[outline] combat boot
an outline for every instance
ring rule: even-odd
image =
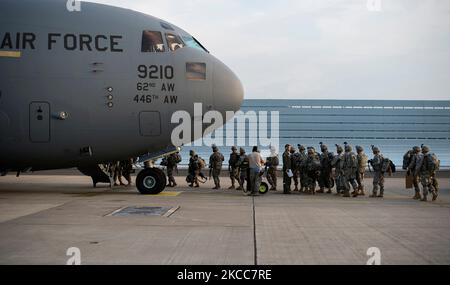
[[[350,197],[350,193],[349,190],[345,190],[343,196],[344,197]]]
[[[240,187],[236,188],[236,190],[241,190],[242,192],[243,188],[242,186],[238,186]]]
[[[380,189],[380,194],[376,197],[380,198],[383,198],[384,196],[384,189],[382,186]]]
[[[423,195],[423,197],[420,201],[425,202],[429,201],[427,199],[427,195]]]
[[[324,190],[325,189],[321,188],[317,191],[316,192],[316,193],[320,193],[320,194],[324,193]]]
[[[412,199],[416,200],[420,200],[421,198],[421,196],[419,192],[416,192]]]
[[[373,190],[373,191],[372,195],[368,196],[371,198],[376,198],[377,196],[377,190]]]
[[[296,185],[293,191],[296,192],[300,191],[299,190],[297,185]]]
[[[432,201],[436,201],[436,200],[438,196],[437,191],[433,191],[432,194],[433,198],[432,196]]]
[[[235,188],[234,184],[227,189],[229,190],[235,190]]]
[[[326,193],[327,194],[332,194],[332,189],[331,191],[330,187]]]

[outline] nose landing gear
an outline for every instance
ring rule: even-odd
[[[140,193],[146,195],[155,195],[161,193],[165,188],[167,183],[167,179],[163,171],[157,168],[144,168],[138,175],[136,181],[136,185]]]

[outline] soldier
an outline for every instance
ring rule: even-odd
[[[177,183],[175,181],[174,175],[174,171],[177,171],[177,166],[181,161],[181,157],[179,153],[180,152],[177,152],[172,154],[167,157],[167,167],[168,185],[166,186],[171,187],[176,187],[177,185]]]
[[[290,190],[291,184],[291,178],[289,174],[293,173],[292,172],[291,161],[291,156],[290,158],[291,152],[291,147],[290,143],[285,145],[285,150],[282,156],[283,164],[283,169],[282,167],[283,173],[283,193],[286,194],[291,194],[291,188]]]
[[[239,188],[238,186],[237,190],[244,190],[244,185],[248,175],[247,170],[248,172],[249,163],[248,158],[246,154],[245,149],[241,148],[240,149],[239,160],[237,165],[239,169]]]
[[[345,151],[344,158],[343,170],[345,182],[344,194],[343,197],[350,197],[350,186],[353,190],[352,194],[354,198],[358,196],[358,186],[356,182],[356,176],[358,169],[358,165],[357,158],[356,154],[352,151],[352,147],[348,144],[346,142],[344,147]]]
[[[195,151],[191,150],[190,149],[190,154],[189,152],[190,158],[188,168],[188,176],[186,180],[189,184],[190,183],[189,187],[194,187],[194,185],[197,189],[199,187],[198,180],[198,176],[200,172],[199,166],[200,167],[198,159],[198,155],[196,155]]]
[[[412,148],[412,153],[409,153],[409,160],[408,158],[409,163],[406,167],[407,173],[408,176],[412,175],[413,184],[415,192],[415,194],[413,197],[414,200],[419,200],[422,198],[420,194],[419,179],[420,169],[418,169],[418,162],[422,161],[423,159],[423,154],[421,153],[421,149],[418,145]]]
[[[315,152],[315,148],[313,147],[308,147],[307,153],[309,153],[305,162],[306,176],[306,193],[311,194],[315,195],[316,182],[317,182],[320,170],[320,160],[319,155]]]
[[[369,196],[372,198],[378,197],[379,198],[383,198],[384,194],[384,177],[383,166],[384,158],[380,152],[380,150],[378,147],[372,146],[372,149],[374,156],[372,160],[369,160],[369,162],[372,167],[374,171],[373,184],[373,193]],[[379,188],[380,192],[378,196],[377,195],[378,190]]]
[[[303,193],[306,187],[306,178],[307,178],[305,165],[306,165],[307,154],[306,153],[306,148],[302,145],[298,144],[299,153],[299,157],[298,166],[300,178],[300,193]]]
[[[336,149],[337,153],[334,157],[331,164],[334,169],[335,167],[335,177],[336,191],[337,191],[336,195],[340,195],[344,191],[345,185],[343,167],[344,162],[343,155],[343,150],[342,146],[336,144]]]
[[[277,185],[277,168],[279,164],[278,152],[277,154],[276,151],[275,147],[271,146],[270,150],[271,152],[270,156],[266,158],[267,175],[267,179],[269,183],[271,186],[270,191],[276,191]]]
[[[227,189],[234,190],[235,188],[235,181],[239,181],[239,177],[238,172],[239,170],[237,164],[239,160],[239,154],[237,151],[237,147],[235,146],[234,145],[231,149],[232,151],[230,155],[229,162],[228,161],[229,165],[228,168],[230,175],[231,183],[232,185]]]
[[[423,196],[421,201],[427,201],[427,196],[430,191],[433,196],[432,200],[435,201],[438,196],[438,188],[437,190],[438,185],[436,177],[436,171],[439,170],[440,163],[435,154],[430,153],[430,148],[427,146],[422,146],[422,155],[417,163],[416,169],[420,172],[420,180],[423,188],[422,191]]]
[[[223,160],[224,162],[224,157],[219,151],[218,147],[214,145],[212,147],[213,153],[210,157],[209,162],[210,174],[211,172],[214,181],[215,187],[213,188],[214,190],[219,189],[221,188],[220,183],[220,173],[222,168]]]
[[[331,163],[333,159],[333,153],[330,153],[327,146],[321,142],[320,144],[321,152],[323,152],[319,155],[321,167],[319,177],[319,181],[318,179],[320,189],[316,192],[319,193],[324,193],[324,189],[326,188],[329,190],[325,193],[329,194],[333,192],[331,192],[332,182],[331,183],[332,168]]]
[[[356,175],[356,181],[358,185],[358,192],[353,195],[355,197],[359,195],[364,196],[365,196],[364,185],[364,181],[365,171],[368,160],[368,158],[364,151],[363,147],[359,146],[356,146],[358,167]]]
[[[132,184],[131,179],[131,175],[133,160],[132,158],[129,159],[120,161],[119,163],[120,171],[118,178],[120,185],[125,185],[122,181],[122,176],[126,179],[128,183],[127,186],[131,186]]]
[[[298,184],[299,186],[299,163],[298,165],[300,158],[299,153],[297,153],[295,147],[291,147],[290,153],[291,155],[291,168],[293,175],[292,180],[294,181],[295,189],[292,191],[297,192],[299,191]]]

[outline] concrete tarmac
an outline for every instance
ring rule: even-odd
[[[70,257],[66,254],[68,248],[76,247],[81,250],[81,264],[172,264],[181,265],[218,264],[258,265],[345,264],[365,265],[368,260],[367,249],[377,247],[381,253],[381,264],[450,264],[450,178],[440,179],[440,196],[436,202],[420,202],[412,200],[412,190],[404,190],[404,179],[394,178],[386,180],[386,191],[384,200],[365,197],[344,198],[328,194],[320,194],[313,196],[296,194],[284,195],[279,191],[256,197],[248,197],[235,190],[211,190],[212,185],[209,181],[199,189],[187,188],[183,177],[176,178],[180,187],[169,189],[157,196],[140,196],[134,187],[117,187],[111,190],[105,185],[92,189],[90,178],[77,175],[43,175],[38,173],[30,175],[0,177],[0,264],[65,264]],[[172,210],[164,216],[129,215],[125,216],[114,216],[116,212],[124,208],[133,207],[166,207]],[[224,189],[230,185],[229,179],[221,178]],[[366,183],[366,189],[372,189],[369,179]]]

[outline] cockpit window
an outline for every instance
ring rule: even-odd
[[[183,48],[185,45],[181,38],[177,35],[167,33],[166,36],[166,40],[170,50],[173,51],[174,51],[180,48]]]
[[[186,65],[186,78],[189,80],[206,80],[206,63],[192,62],[187,62]]]
[[[183,41],[185,42],[186,46],[198,49],[206,52],[208,53],[210,52],[193,37],[189,36],[183,36]]]
[[[163,38],[161,32],[155,31],[143,31],[142,42],[142,46],[141,51],[144,52],[164,52],[165,48]]]
[[[160,22],[162,28],[165,28],[163,29],[174,31],[173,27],[167,23],[163,22]]]

